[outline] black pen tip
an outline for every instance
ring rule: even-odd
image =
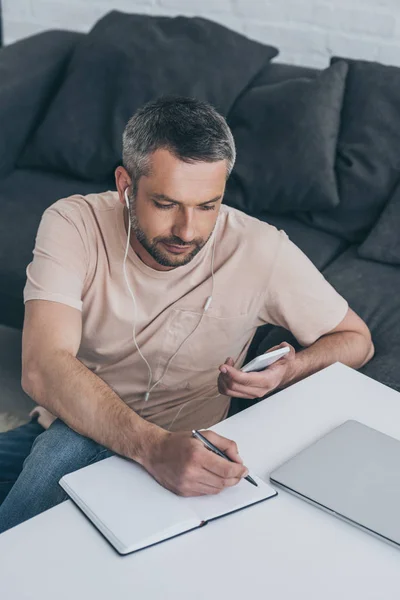
[[[255,486],[258,487],[258,484],[257,483],[252,477],[248,476],[245,479]]]

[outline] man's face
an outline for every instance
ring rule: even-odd
[[[184,265],[191,261],[208,240],[214,228],[225,189],[227,164],[225,160],[212,163],[201,162],[193,163],[185,163],[175,157],[167,150],[161,149],[153,153],[151,160],[151,167],[149,175],[140,178],[134,199],[129,193],[131,207],[130,216],[133,230],[141,248],[132,239],[132,245],[144,262],[155,269],[162,270]]]

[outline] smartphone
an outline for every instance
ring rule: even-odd
[[[284,347],[273,351],[267,352],[257,357],[242,367],[241,370],[243,372],[250,372],[259,371],[263,370],[290,352],[290,347]]]

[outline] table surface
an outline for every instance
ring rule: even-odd
[[[8,600],[86,598],[90,600],[139,598],[143,600],[161,598],[201,600],[205,598],[233,600],[259,596],[277,599],[398,599],[400,594],[400,551],[396,548],[280,490],[278,497],[211,523],[206,527],[137,553],[120,557],[74,505],[68,501],[1,535],[0,540],[0,595]],[[251,470],[266,480],[274,468],[336,426],[348,419],[356,419],[400,440],[400,394],[393,390],[337,362],[332,366],[215,426],[217,432],[237,441],[240,453]]]

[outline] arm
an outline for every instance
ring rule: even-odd
[[[82,328],[81,314],[79,310],[60,303],[43,300],[31,300],[26,302],[26,313],[23,334],[22,367],[22,386],[26,393],[77,432],[96,441],[116,453],[136,461],[143,465],[159,483],[178,494],[188,496],[219,493],[224,487],[235,485],[248,473],[238,454],[236,444],[212,432],[205,433],[210,441],[226,452],[236,462],[230,463],[209,451],[188,433],[170,433],[144,420],[128,407],[107,384],[83,365],[76,357],[80,344]]]
[[[353,368],[358,369],[365,365],[374,356],[374,347],[369,329],[363,321],[353,310],[349,309],[346,315],[341,323],[330,332],[320,338],[309,347],[297,353],[279,387],[285,387],[302,379],[336,362],[340,362]]]
[[[151,443],[161,432],[160,428],[143,420],[123,402],[107,384],[83,365],[76,357],[80,344],[82,327],[80,311],[63,304],[41,300],[30,300],[26,304],[22,351],[22,387],[26,393],[77,432],[96,441],[117,453],[139,462],[146,443]]]
[[[313,374],[337,361],[357,369],[361,367],[369,361],[374,354],[374,348],[368,327],[354,311],[349,308],[346,316],[338,326],[328,333],[322,336],[314,343],[296,354],[293,348],[289,354],[266,369],[258,373],[243,373],[233,367],[233,360],[229,359],[225,364],[220,366],[219,391],[223,394],[251,399],[260,398],[276,389],[282,389]],[[280,346],[289,345],[285,343]]]

